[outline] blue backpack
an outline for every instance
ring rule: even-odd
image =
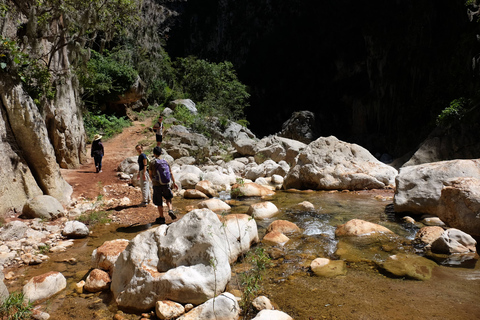
[[[156,175],[153,177],[162,185],[167,185],[169,184],[171,179],[169,166],[166,160],[162,159],[155,159],[155,165]]]

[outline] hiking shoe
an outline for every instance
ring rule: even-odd
[[[164,217],[159,217],[155,220],[155,224],[161,224],[159,225],[163,224],[166,224],[166,221]]]
[[[171,219],[173,220],[177,219],[177,217],[174,213],[173,210],[169,210],[168,213]]]
[[[143,202],[137,206],[142,207],[146,207],[148,204],[149,203]]]

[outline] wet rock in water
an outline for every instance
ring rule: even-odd
[[[65,226],[62,232],[62,235],[68,238],[83,238],[88,236],[89,234],[89,230],[87,226],[81,222],[79,221],[68,221],[65,225]]]
[[[269,245],[283,245],[290,240],[289,238],[282,233],[275,231],[270,231],[272,232],[267,233],[262,240],[262,243]]]
[[[231,187],[232,191],[232,197],[259,197],[273,195],[275,192],[268,188],[264,186],[262,186],[252,182],[248,183],[240,184],[235,184]]]
[[[106,272],[102,270],[98,269],[93,269],[89,274],[86,279],[85,282],[84,289],[90,292],[97,292],[105,290],[109,288],[111,280],[109,274]]]
[[[106,241],[99,247],[92,252],[92,268],[99,268],[103,270],[108,271],[110,275],[112,275],[115,263],[119,256],[125,249],[129,243],[129,241],[125,239],[114,239],[116,240]]]
[[[430,247],[432,243],[436,240],[444,233],[444,229],[442,227],[436,226],[428,226],[422,228],[418,230],[415,236],[415,242],[423,244],[428,248]]]
[[[252,302],[253,307],[257,310],[259,311],[264,310],[273,310],[274,308],[271,302],[267,297],[263,296],[257,296]]]
[[[276,231],[282,233],[297,233],[301,231],[299,227],[294,223],[286,220],[274,220],[267,228],[267,233],[268,233],[272,231]]]
[[[433,268],[438,265],[436,263],[426,258],[415,255],[403,254],[395,254],[397,255],[390,256],[380,267],[392,274],[399,277],[407,277],[412,279],[421,280],[429,280],[431,277]]]
[[[231,208],[228,204],[221,200],[219,199],[214,198],[206,200],[205,200],[201,202],[197,205],[199,209],[206,208],[207,208],[215,212],[229,211],[232,209]]]
[[[266,201],[265,202],[255,203],[251,205],[248,209],[247,214],[257,219],[263,219],[270,218],[276,215],[279,211],[275,204],[271,203],[273,202]]]
[[[186,199],[208,199],[208,196],[198,190],[192,189],[188,189],[183,193],[183,197]]]
[[[314,206],[311,202],[305,201],[299,203],[294,207],[297,209],[301,211],[305,211],[310,212],[315,211],[315,207]]]
[[[313,260],[310,266],[311,270],[313,271],[315,275],[323,277],[333,277],[341,275],[346,275],[347,271],[345,263],[343,260],[332,260],[324,258],[318,258]]]
[[[155,310],[156,316],[160,319],[173,319],[177,318],[183,314],[185,313],[185,308],[180,304],[172,301],[166,300],[162,301],[157,301],[156,303]]]
[[[358,219],[352,219],[346,223],[338,226],[335,232],[335,236],[362,236],[371,235],[377,233],[394,233],[387,228],[377,224]]]
[[[199,181],[195,186],[195,189],[198,190],[206,195],[211,198],[214,197],[218,196],[218,192],[214,189],[213,183],[208,180],[201,180],[203,181]]]
[[[458,253],[465,253],[476,252],[476,243],[475,239],[471,236],[460,230],[454,228],[450,228],[452,229],[445,230],[439,238],[433,242],[431,248],[432,252],[437,253],[443,253],[447,254]]]
[[[180,320],[213,320],[217,319],[234,320],[238,319],[240,312],[240,308],[237,301],[231,293],[225,292],[218,296],[209,300],[202,304],[194,308],[186,314],[177,319]]]
[[[26,285],[23,288],[23,293],[26,299],[28,299],[33,302],[36,301],[40,301],[48,298],[54,295],[62,290],[66,288],[66,279],[60,272],[52,271],[35,277],[34,277],[28,281]]]
[[[420,222],[427,226],[445,226],[445,224],[440,218],[433,216],[424,216],[426,217],[422,217],[422,219]]]
[[[278,320],[292,320],[294,319],[287,314],[281,311],[277,310],[262,310],[252,320],[269,320],[273,319]]]

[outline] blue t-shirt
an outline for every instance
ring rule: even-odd
[[[147,159],[147,156],[143,153],[141,153],[138,157],[138,159],[139,171],[142,171],[143,170],[145,166],[144,163],[144,159]]]

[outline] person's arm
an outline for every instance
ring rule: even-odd
[[[145,158],[144,156],[143,160],[144,167],[143,172],[144,180],[148,179],[147,178],[147,169],[148,171],[147,164],[147,159],[145,154]]]
[[[152,164],[151,162],[149,169],[148,167],[149,173],[149,175],[152,180],[153,180],[154,176],[154,174],[152,168]],[[156,160],[151,160],[154,161]]]
[[[104,148],[102,143],[100,141],[99,145],[101,146],[101,154],[103,158],[104,155]]]
[[[178,189],[178,187],[175,182],[175,180],[170,166],[169,164],[169,169],[171,178],[173,183],[173,187],[174,189]]]

